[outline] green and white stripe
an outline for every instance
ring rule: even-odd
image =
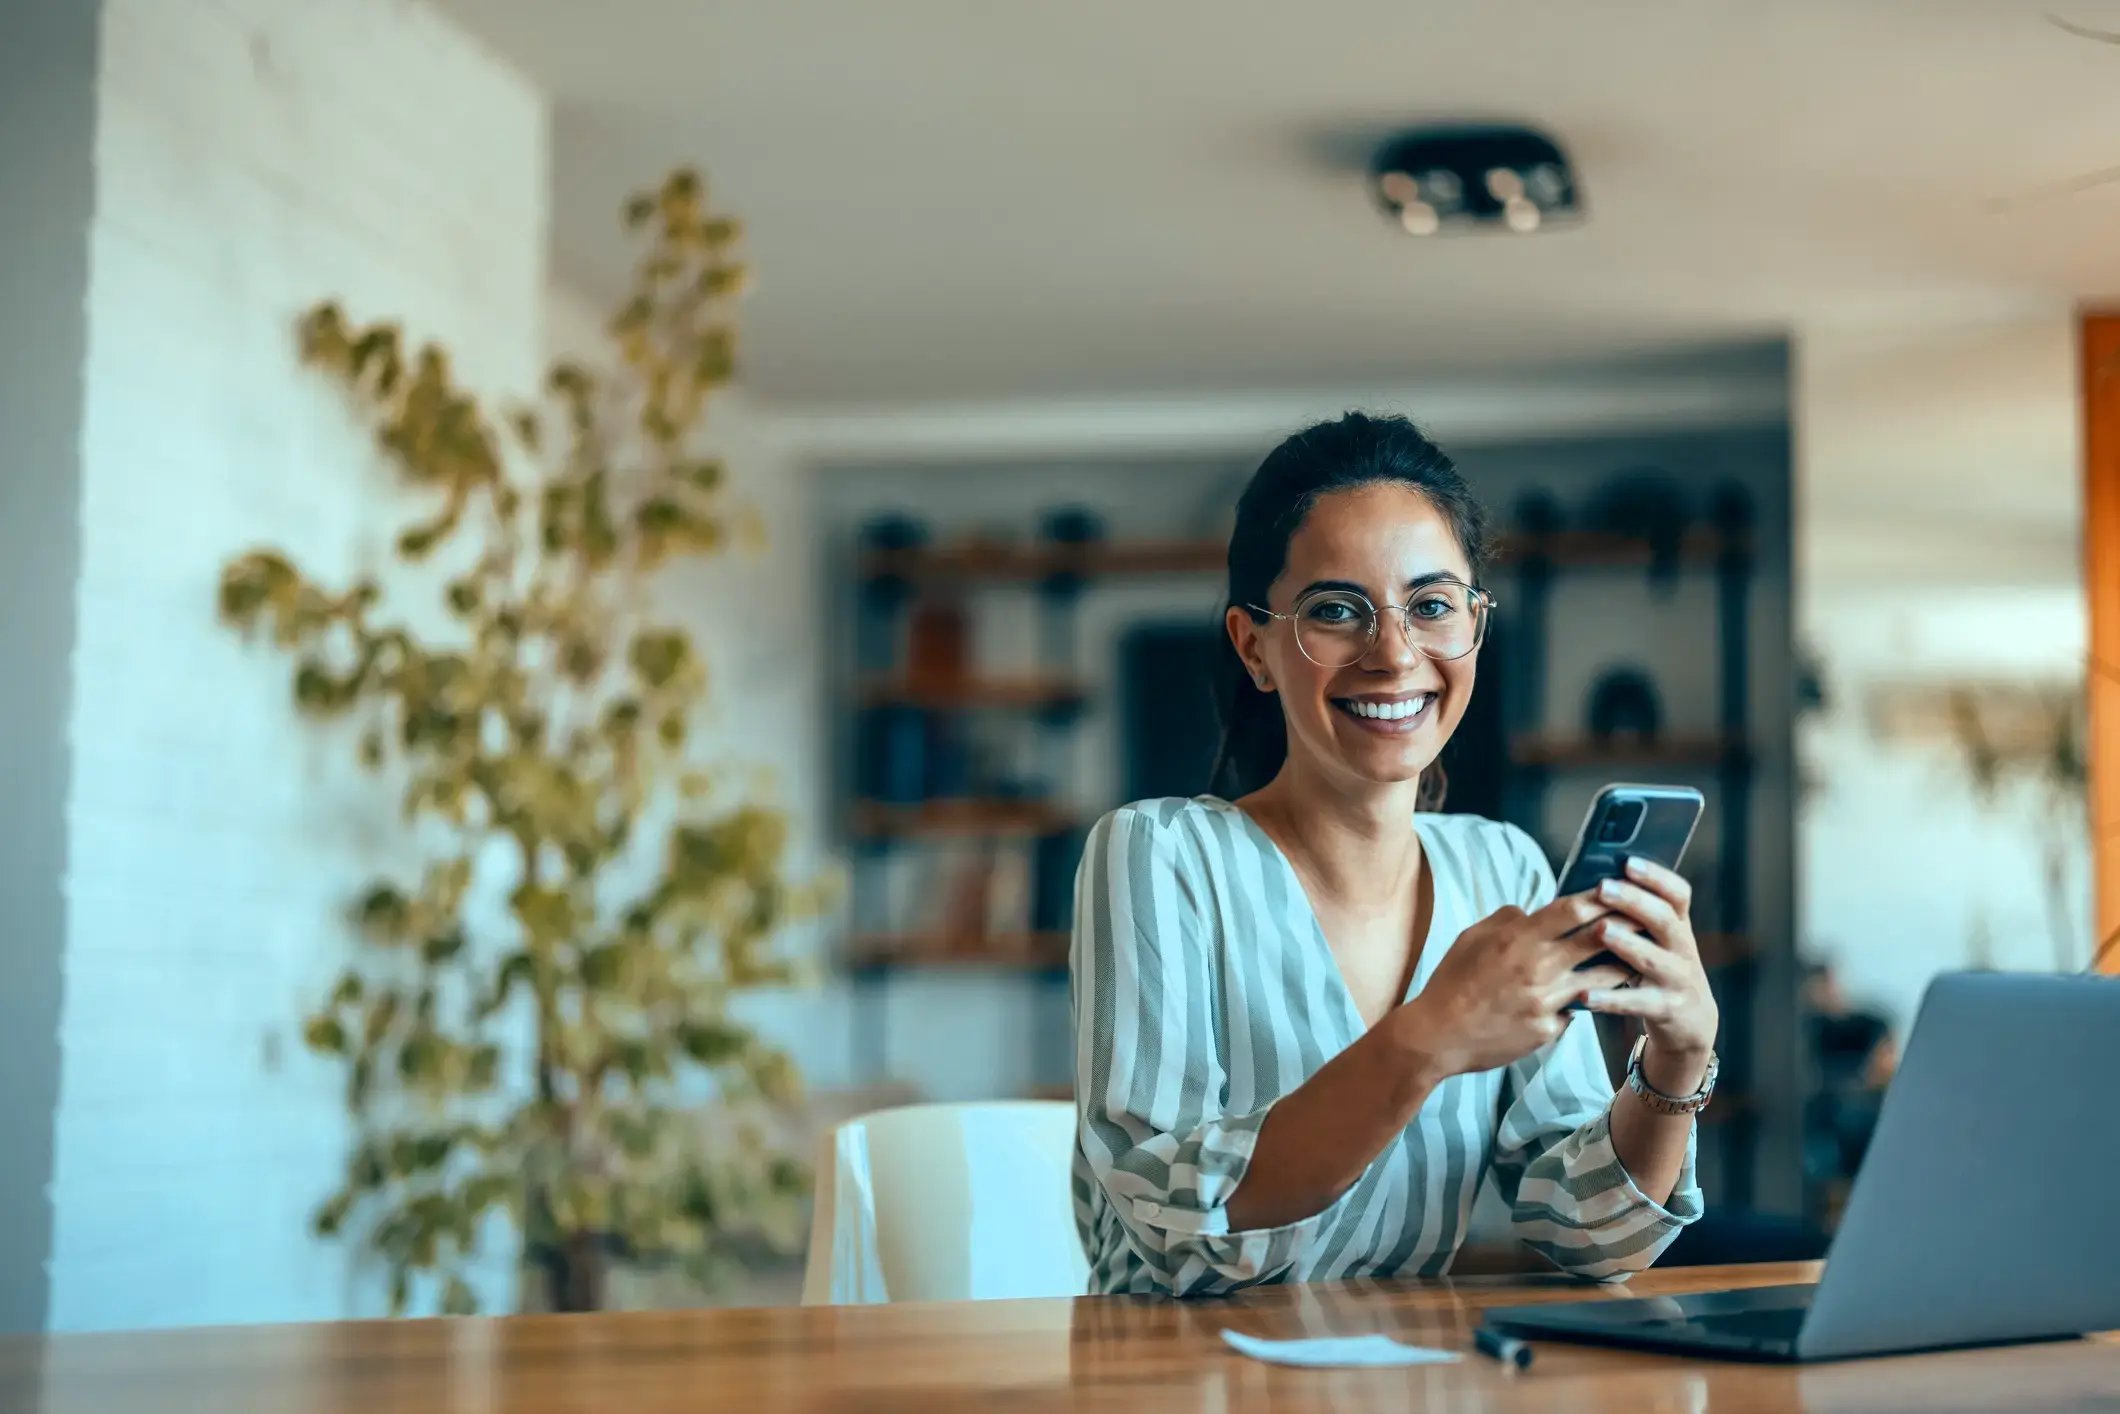
[[[1609,1140],[1611,1090],[1590,1017],[1580,1015],[1557,1042],[1504,1069],[1449,1079],[1346,1194],[1317,1216],[1269,1231],[1231,1231],[1225,1206],[1244,1174],[1267,1109],[1360,1035],[1362,1024],[1293,870],[1273,842],[1236,807],[1212,797],[1144,801],[1108,814],[1092,830],[1078,878],[1071,961],[1080,1128],[1073,1180],[1076,1217],[1097,1292],[1217,1294],[1264,1282],[1446,1272],[1463,1238],[1481,1182],[1491,1170],[1521,1239],[1564,1269],[1591,1278],[1618,1278],[1648,1265],[1702,1209],[1691,1152],[1669,1203],[1655,1204],[1630,1181]],[[1462,930],[1507,904],[1536,908],[1553,897],[1552,873],[1537,846],[1518,829],[1472,816],[1416,817],[1435,889],[1434,919],[1411,985],[1417,993]]]

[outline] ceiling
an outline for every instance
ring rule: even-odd
[[[555,255],[561,279],[603,298],[623,284],[627,253],[612,216],[626,193],[679,161],[702,165],[718,200],[747,218],[758,285],[745,313],[747,384],[776,402],[923,401],[1315,387],[1746,340],[1814,323],[1909,327],[2005,321],[2120,287],[2120,184],[1994,212],[1986,204],[2120,163],[2120,49],[2066,34],[2044,15],[2120,28],[2120,0],[1428,0],[1213,0],[1072,0],[1065,5],[962,0],[445,0],[446,7],[555,97]],[[1406,122],[1491,115],[1545,124],[1570,147],[1593,214],[1587,227],[1538,237],[1414,241],[1369,205],[1348,139]]]

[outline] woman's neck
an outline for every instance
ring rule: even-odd
[[[1418,781],[1348,790],[1321,779],[1290,760],[1269,784],[1243,799],[1243,807],[1298,866],[1334,897],[1354,905],[1379,904],[1405,897],[1404,891],[1418,879],[1423,860],[1413,822],[1418,794]]]

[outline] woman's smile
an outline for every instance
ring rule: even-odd
[[[1433,689],[1395,693],[1369,693],[1358,696],[1332,698],[1332,705],[1351,720],[1362,730],[1388,736],[1404,736],[1432,728],[1437,715],[1433,710],[1439,695]]]

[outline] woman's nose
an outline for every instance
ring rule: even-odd
[[[1370,658],[1396,668],[1412,667],[1427,656],[1416,643],[1407,611],[1396,606],[1385,606],[1377,610],[1376,627]]]

